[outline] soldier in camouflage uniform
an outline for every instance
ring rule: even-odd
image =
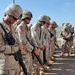
[[[19,49],[22,50],[22,46],[17,38],[15,33],[13,33],[12,28],[11,28],[13,23],[19,18],[22,13],[22,9],[19,5],[12,3],[14,4],[10,4],[4,11],[4,18],[3,18],[1,22],[0,20],[0,22],[3,26],[4,28],[7,32],[8,34],[10,32],[13,36],[15,40],[16,41],[14,45],[10,45],[2,38],[5,36],[5,32],[3,30],[1,26],[0,27],[0,52],[3,52],[5,56],[5,67],[4,65],[5,70],[5,74],[0,74],[1,75],[20,75],[20,70],[21,70],[18,60],[17,62],[12,54],[18,51]]]
[[[50,27],[48,28],[50,32],[53,36],[51,38],[50,51],[50,60],[54,61],[55,59],[53,55],[54,55],[55,47],[55,43],[57,42],[56,39],[57,39],[56,36],[56,32],[55,27],[56,29],[58,25],[57,24],[55,21],[51,21],[50,23]]]
[[[46,44],[44,45],[43,43],[44,41],[42,36],[45,34],[42,32],[42,30],[41,26],[45,25],[47,21],[46,15],[40,15],[38,19],[38,22],[34,24],[31,28],[31,31],[32,37],[36,43],[37,46],[39,50],[39,55],[43,63],[43,50],[47,49],[46,48]],[[49,67],[45,64],[43,67],[46,69],[49,69]]]
[[[42,35],[43,39],[43,45],[46,45],[46,59],[44,60],[44,64],[46,64],[50,66],[51,66],[50,59],[50,50],[49,52],[50,44],[50,36],[51,38],[48,28],[49,27],[51,18],[48,16],[45,17],[48,19],[45,25],[40,28],[42,28],[43,36]]]
[[[26,24],[29,24],[32,18],[33,17],[31,12],[27,10],[24,10],[22,15],[22,19],[21,17],[22,21],[17,27],[16,32],[18,33],[18,37],[20,41],[23,45],[24,50],[22,52],[23,58],[27,68],[29,75],[33,74],[32,73],[32,67],[33,69],[32,60],[32,56],[31,52],[34,50],[34,53],[37,54],[37,48],[35,44],[35,49],[33,46],[31,43],[32,43],[31,30],[30,29],[31,27]]]
[[[63,27],[63,28],[60,34],[63,40],[62,49],[61,55],[62,55],[66,52],[64,51],[68,51],[68,55],[69,55],[70,45],[71,39],[70,41],[71,33],[71,32],[68,26],[65,24]]]

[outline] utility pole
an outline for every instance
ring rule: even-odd
[[[15,0],[13,0],[13,3],[15,3]]]

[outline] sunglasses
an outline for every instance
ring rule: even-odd
[[[47,25],[50,25],[50,23],[47,23]]]
[[[17,20],[17,18],[13,17],[15,16],[9,15],[11,17],[15,20]]]
[[[40,21],[45,24],[47,23],[44,21]]]
[[[13,16],[12,16],[14,20],[17,20],[17,18],[16,18]]]
[[[31,18],[26,18],[27,20],[31,20]]]

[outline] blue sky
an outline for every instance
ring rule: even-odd
[[[52,20],[55,20],[59,26],[61,26],[63,22],[68,22],[74,25],[73,26],[75,25],[75,0],[15,0],[15,3],[20,5],[24,11],[25,9],[31,11],[33,15],[33,17],[31,21],[32,25],[33,24],[36,22],[37,22],[38,18],[41,14],[44,14],[50,16]],[[10,4],[13,3],[13,0],[0,0],[0,21],[3,17],[3,12],[6,7]]]

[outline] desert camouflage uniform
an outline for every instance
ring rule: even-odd
[[[10,29],[7,24],[5,24],[2,20],[0,23],[2,24],[7,32],[10,32],[11,31],[11,32],[13,36],[16,41],[15,45],[11,46],[6,43],[3,39],[4,34],[5,34],[0,25],[0,44],[1,42],[0,47],[0,52],[4,53],[5,57],[5,67],[3,64],[4,68],[4,69],[7,75],[16,75],[20,75],[20,67],[19,62],[15,60],[13,55],[8,55],[18,51],[19,50],[17,45],[19,44],[19,40],[17,38],[15,33],[12,33],[13,31],[10,30]],[[11,27],[11,29],[12,29],[12,28]],[[11,60],[11,61],[10,62],[10,60]],[[10,73],[11,73],[12,74],[10,74]],[[15,73],[16,73],[17,74],[15,74]]]
[[[51,28],[50,27],[50,32],[54,35],[51,39],[50,50],[50,56],[52,57],[54,53],[55,49],[55,44],[56,34],[56,30]]]
[[[31,33],[30,29],[26,24],[25,26],[23,20],[17,27],[16,32],[18,33],[18,37],[20,41],[23,45],[24,49],[22,52],[23,58],[26,65],[27,69],[29,73],[32,72],[32,57],[31,53],[33,50],[33,46],[30,44],[31,40]],[[29,41],[30,41],[30,42],[29,43]]]
[[[53,35],[51,38],[50,51],[50,59],[55,60],[54,59],[53,54],[54,56],[55,47],[55,43],[57,43],[56,31],[55,28],[58,27],[57,23],[55,21],[51,21],[51,24],[49,28],[48,28],[50,33]],[[53,56],[53,59],[52,58]]]
[[[33,37],[34,41],[37,41],[35,43],[39,50],[39,54],[42,59],[43,59],[42,55],[43,56],[41,53],[43,52],[40,50],[42,47],[42,38],[41,38],[43,34],[42,35],[42,30],[40,25],[37,23],[35,24],[31,27],[31,31],[32,39]]]
[[[67,49],[68,53],[70,49],[70,43],[71,45],[70,41],[71,43],[70,36],[71,38],[71,33],[69,29],[65,26],[64,26],[62,31],[61,32],[61,37],[63,38],[62,51],[62,56]]]
[[[42,44],[45,45],[46,45],[46,58],[48,62],[50,59],[49,55],[50,57],[50,50],[49,52],[50,44],[50,34],[46,26],[42,26],[42,31],[43,35],[42,36],[43,40]]]

